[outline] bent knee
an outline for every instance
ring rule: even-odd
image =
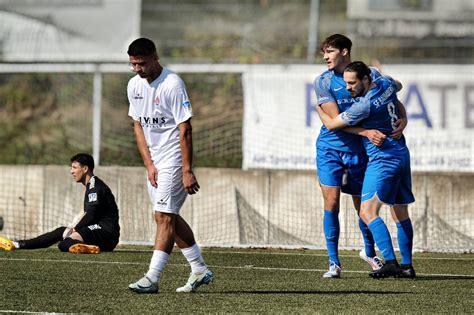
[[[375,217],[373,214],[366,210],[362,209],[359,212],[359,216],[360,218],[366,225],[370,223]]]
[[[63,252],[69,252],[69,248],[73,245],[79,243],[80,243],[80,241],[72,239],[73,238],[68,237],[62,241],[59,242],[58,245],[59,250]]]
[[[68,227],[61,227],[61,229],[64,229],[62,235],[63,240],[68,237],[70,236],[73,231],[73,229]]]

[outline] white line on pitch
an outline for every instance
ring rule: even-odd
[[[241,251],[221,251],[203,250],[203,252],[213,254],[211,253],[224,254],[241,254],[264,255],[277,255],[300,256],[306,256],[323,257],[327,257],[327,254],[307,253],[273,252],[269,252],[247,251],[249,252]],[[451,257],[413,257],[413,260],[457,260],[464,261],[462,260],[470,261],[474,261],[474,256],[473,258]],[[131,250],[123,249],[116,249],[115,252],[151,252],[151,250],[148,251],[144,250],[137,250],[129,249]],[[338,256],[341,257],[359,258],[359,255],[351,255],[343,254]]]
[[[127,265],[149,265],[149,262],[129,262],[107,261],[76,260],[69,260],[63,259],[59,260],[51,259],[39,259],[17,258],[0,258],[0,260],[8,261],[49,262],[60,262],[73,263],[96,264],[104,264]],[[260,270],[283,271],[290,271],[313,272],[326,272],[326,269],[315,269],[293,268],[271,267],[260,267],[252,265],[236,266],[227,266],[209,265],[213,268],[232,269],[249,269]],[[448,276],[457,277],[467,277],[474,278],[474,275],[452,274],[421,274],[421,273],[417,275],[430,276],[437,276],[444,277]],[[359,271],[343,269],[345,273],[357,273],[366,274],[370,271]],[[170,266],[188,267],[188,264],[166,264]]]
[[[208,251],[208,253],[214,253],[223,254],[227,253],[234,254],[246,254],[269,255],[289,255],[304,256],[327,257],[327,254],[305,253],[289,253],[267,252],[269,253],[261,252],[255,252],[249,251],[251,252],[221,251]],[[474,260],[474,256],[473,258],[465,258],[451,257],[453,258],[445,257],[413,257],[413,260],[465,260],[469,261]],[[359,258],[359,256],[357,255],[351,255],[341,254],[343,255],[339,255],[339,257],[344,257]]]
[[[33,314],[66,314],[64,313],[58,313],[52,312],[54,313],[46,312],[41,312],[25,311],[7,310],[0,310],[0,313],[16,313]]]

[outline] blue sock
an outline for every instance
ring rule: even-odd
[[[372,233],[375,241],[385,260],[385,261],[390,260],[396,260],[396,258],[393,247],[391,238],[388,230],[383,220],[379,217],[378,217],[372,221],[368,224],[368,227]]]
[[[413,227],[410,218],[407,219],[396,224],[397,228],[397,233],[398,241],[401,257],[401,264],[412,264],[412,258],[413,236]]]
[[[364,240],[365,252],[368,257],[372,258],[376,256],[375,247],[375,242],[372,234],[370,230],[367,225],[363,222],[363,220],[359,218],[359,227],[362,233],[363,239]]]
[[[324,217],[323,222],[324,232],[326,240],[326,244],[329,258],[330,262],[333,262],[340,266],[340,262],[338,256],[338,239],[339,241],[340,228],[338,216],[338,212],[326,210],[324,210]]]

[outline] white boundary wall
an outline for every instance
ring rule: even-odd
[[[181,212],[193,228],[198,242],[206,246],[256,246],[324,248],[322,198],[314,172],[298,171],[245,171],[233,169],[221,169],[199,168],[196,173],[201,186],[199,193],[188,198]],[[32,237],[61,225],[72,225],[81,213],[84,187],[74,182],[70,176],[68,166],[0,166],[0,215],[4,220],[4,228],[0,234],[15,238]],[[474,251],[474,212],[472,206],[474,199],[474,174],[436,174],[420,173],[413,176],[413,189],[417,200],[410,208],[415,231],[415,249],[434,251]],[[121,244],[152,244],[155,231],[153,216],[145,185],[145,170],[141,167],[99,167],[96,172],[112,189],[120,209],[122,233]],[[351,199],[343,195],[340,216],[341,228],[340,247],[345,248],[359,248],[363,245]],[[387,209],[382,210],[383,218],[388,225],[396,247],[396,229]]]

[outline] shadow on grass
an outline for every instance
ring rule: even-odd
[[[406,279],[406,280],[410,281],[433,280],[439,281],[448,280],[474,280],[474,275],[472,276],[467,275],[463,276],[440,275],[416,275],[418,276],[414,279]]]
[[[261,295],[270,294],[290,294],[311,295],[315,294],[328,295],[351,294],[368,294],[373,295],[373,294],[377,295],[398,294],[412,294],[412,292],[404,292],[386,291],[382,292],[378,291],[369,291],[365,290],[359,291],[354,290],[338,291],[331,291],[309,290],[287,290],[289,291],[281,290],[282,291],[274,290],[265,290],[259,291],[251,290],[247,291],[243,290],[238,290],[234,291],[228,291],[210,292],[206,292],[206,294],[214,294],[212,293],[219,294],[263,294]]]

